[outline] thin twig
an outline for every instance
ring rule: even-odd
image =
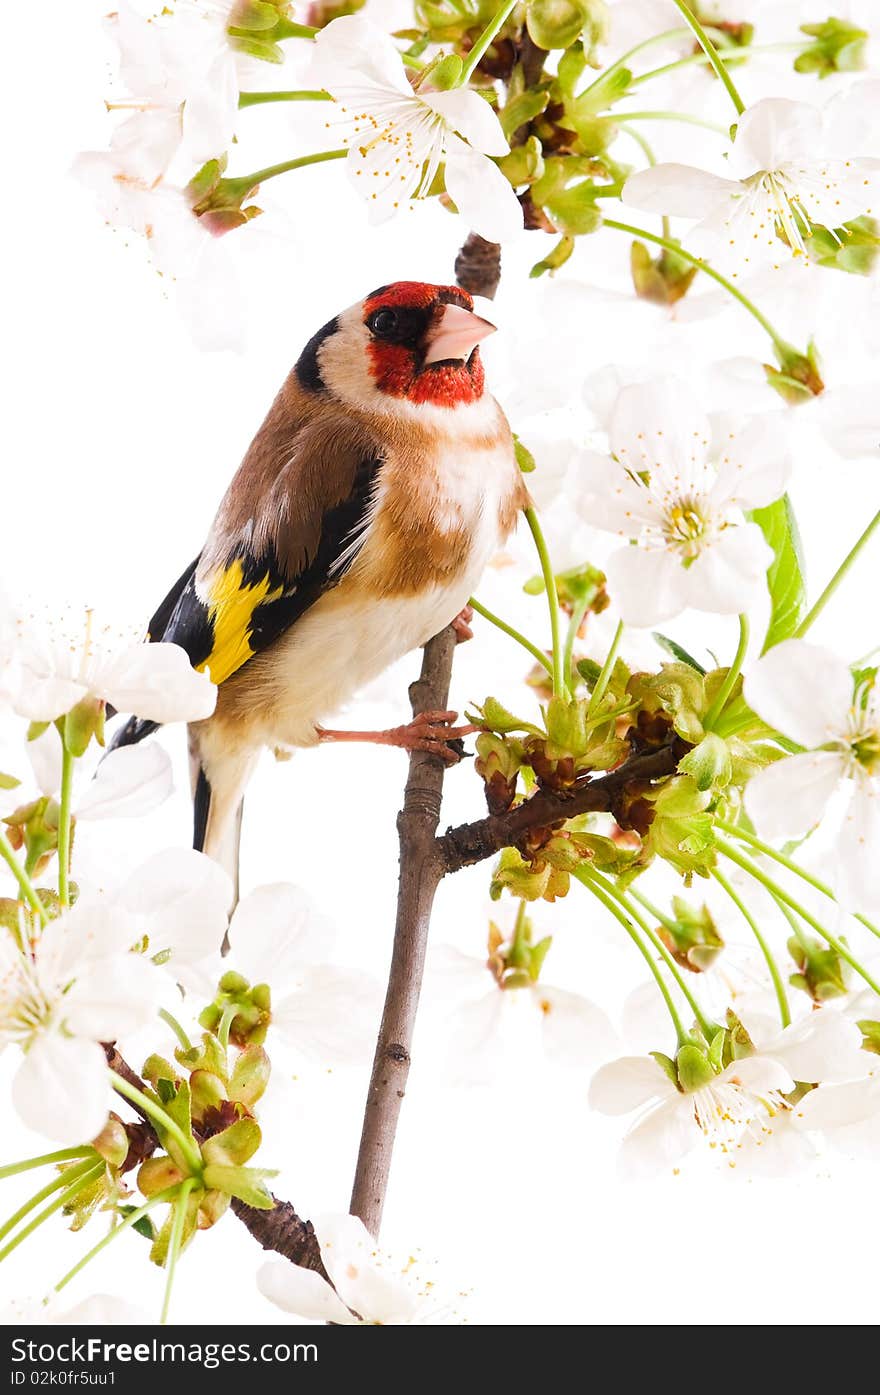
[[[374,1235],[378,1233],[389,1178],[395,1135],[410,1066],[410,1052],[423,974],[432,904],[444,870],[435,837],[439,819],[445,765],[441,759],[417,750],[411,754],[403,806],[398,818],[400,849],[399,894],[389,980],[368,1093],[350,1208]],[[425,711],[446,709],[456,637],[450,626],[425,645],[420,677],[409,689],[414,717]]]

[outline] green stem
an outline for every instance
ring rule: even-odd
[[[717,75],[724,85],[734,105],[738,115],[743,113],[745,106],[721,56],[698,18],[692,12],[685,0],[672,0],[694,34]]]
[[[329,161],[345,158],[349,153],[347,147],[329,151],[317,152],[285,161],[266,167],[246,176],[238,176],[224,179],[223,186],[228,192],[235,193],[240,191],[242,195],[250,193],[255,186],[286,172]]]
[[[875,532],[880,524],[880,511],[878,511],[848,553],[812,607],[795,632],[795,637],[802,638],[808,631],[828,603]]]
[[[75,1198],[79,1192],[98,1178],[103,1172],[103,1163],[96,1165],[90,1162],[82,1164],[79,1168],[71,1169],[66,1178],[61,1179],[67,1184],[59,1196],[39,1213],[11,1240],[0,1251],[0,1263],[4,1260],[31,1234],[45,1221]]]
[[[612,118],[615,124],[632,121],[643,120],[674,121],[691,125],[712,131],[725,137],[729,134],[727,128],[689,113],[661,110],[630,111],[620,108],[619,115],[615,114]]]
[[[70,872],[71,838],[71,814],[74,760],[65,742],[62,746],[62,766],[60,800],[60,812],[58,832],[58,876],[59,898],[63,907],[68,907],[70,903],[69,876]]]
[[[791,1015],[784,983],[778,966],[767,941],[753,916],[730,882],[717,868],[712,868],[712,875],[738,909],[753,933],[765,960],[773,983],[783,1028],[791,1024]]]
[[[806,44],[793,42],[757,45],[751,45],[733,50],[727,56],[725,61],[728,66],[745,62],[755,54],[764,54],[774,52],[800,52]],[[701,52],[669,63],[640,75],[634,78],[629,87],[636,87],[642,83],[694,65],[703,65],[709,61],[706,54]]]
[[[781,352],[787,352],[790,347],[782,335],[778,333],[769,321],[755,305],[734,284],[703,260],[688,252],[674,240],[648,232],[636,226],[605,218],[603,222],[604,227],[618,230],[664,247],[697,268],[719,284],[745,308],[757,321],[768,335],[776,348]]]
[[[812,874],[786,855],[780,852],[751,832],[716,817],[715,826],[722,831],[739,839],[788,870],[837,904],[835,895],[831,887]],[[852,917],[880,939],[880,928],[860,912]]]
[[[54,1287],[54,1292],[59,1292],[100,1252],[127,1229],[135,1224],[158,1205],[173,1201],[178,1192],[180,1183],[154,1195],[144,1204],[123,1218],[121,1222],[111,1230],[67,1272]]]
[[[552,676],[554,696],[564,697],[567,691],[567,686],[564,675],[560,639],[559,604],[555,577],[544,537],[534,508],[530,507],[523,512],[533,537],[540,562],[548,600],[552,648]]]
[[[623,892],[594,868],[592,874],[618,902],[636,922],[661,956],[693,1013],[696,1021],[707,1043],[711,1043],[717,1029],[704,1014],[695,996],[689,989],[682,973],[666,945],[632,903],[633,891],[628,894]],[[662,923],[665,918],[660,917]]]
[[[60,1174],[54,1177],[41,1189],[20,1206],[0,1227],[0,1239],[4,1239],[15,1227],[21,1220],[50,1196],[61,1189],[70,1187],[71,1183],[77,1180],[72,1169],[67,1169]],[[95,1166],[95,1157],[93,1152],[88,1164],[80,1169],[80,1177],[84,1175]]]
[[[458,85],[460,87],[466,86],[479,63],[495,37],[503,26],[517,4],[519,0],[507,0],[486,27],[473,46],[466,59]]]
[[[166,1262],[167,1270],[167,1277],[159,1325],[167,1325],[171,1297],[177,1262],[180,1253],[189,1195],[195,1184],[195,1179],[189,1177],[183,1183],[173,1204],[173,1217]]]
[[[22,893],[23,897],[37,915],[44,926],[48,923],[49,916],[39,897],[29,876],[18,860],[5,832],[0,827],[0,856],[8,865]]]
[[[501,631],[513,639],[525,649],[546,671],[552,678],[553,668],[551,662],[541,650],[517,630],[481,604],[473,595],[468,603],[475,611]]]
[[[601,83],[605,82],[610,75],[627,65],[630,59],[641,52],[664,42],[681,37],[687,37],[689,30],[677,27],[653,36],[638,43],[627,51],[608,67],[603,70],[578,96],[578,100],[594,89]]]
[[[684,1028],[674,1002],[657,964],[643,942],[631,920],[597,881],[591,873],[582,868],[574,871],[572,875],[595,896],[618,921],[636,946],[648,965],[662,995],[671,1018],[676,1034],[678,1046],[687,1043],[690,1039]]]
[[[225,1053],[228,1049],[229,1035],[232,1023],[238,1014],[239,1009],[237,1004],[229,1002],[223,1011],[217,1031],[217,1037]]]
[[[110,1069],[109,1074],[114,1089],[146,1114],[176,1141],[192,1172],[200,1174],[202,1166],[202,1160],[191,1139],[188,1139],[176,1121],[157,1103],[114,1071]]]
[[[813,916],[783,888],[776,883],[758,866],[733,846],[720,839],[716,839],[716,846],[721,853],[756,879],[772,896],[777,897],[790,907],[828,943],[843,960],[849,964],[874,992],[880,996],[880,985],[859,962],[843,942],[834,936]]]
[[[242,109],[263,104],[279,102],[322,101],[328,101],[333,100],[325,90],[278,90],[270,91],[239,92],[239,107]]]
[[[308,39],[313,39],[321,32],[319,28],[301,24],[280,17],[273,28],[272,33],[273,39],[299,38]]]
[[[78,1146],[65,1149],[27,1159],[20,1162],[0,1167],[0,1181],[26,1172],[42,1166],[78,1159],[91,1158],[94,1154],[94,1148]]]
[[[569,621],[563,651],[563,669],[567,682],[570,682],[574,645],[579,631],[592,602],[588,599],[580,601],[576,604]]]
[[[619,621],[611,645],[590,697],[587,715],[592,716],[597,709],[608,686],[624,630],[624,621]]]
[[[711,731],[722,712],[735,686],[741,672],[748,645],[750,632],[748,616],[744,613],[739,616],[740,635],[738,645],[734,659],[702,723],[704,730]]]
[[[178,1021],[168,1010],[161,1008],[158,1015],[171,1028],[184,1051],[188,1051],[192,1050],[192,1044],[187,1035],[184,1029]]]

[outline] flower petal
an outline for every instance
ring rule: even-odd
[[[91,962],[78,975],[63,999],[63,1019],[66,1028],[76,1036],[98,1041],[110,1041],[149,1024],[161,1003],[163,976],[150,960],[137,953],[126,953]]]
[[[169,949],[173,951],[173,963],[193,963],[218,951],[226,931],[229,907],[233,898],[232,883],[226,872],[211,859],[191,849],[171,848],[155,854],[131,875],[118,894],[119,902],[136,916],[143,917],[143,923],[149,936],[151,953]]]
[[[818,747],[846,730],[853,692],[852,676],[845,662],[830,651],[799,639],[788,639],[775,646],[752,666],[744,681],[744,694],[747,702],[765,722],[800,744],[809,748]]]
[[[272,1020],[279,1035],[302,1055],[323,1065],[365,1063],[369,1058],[379,1021],[381,996],[376,981],[357,970],[312,965],[300,974],[301,988],[273,1003]]]
[[[17,1071],[12,1081],[12,1103],[23,1122],[30,1128],[62,1144],[72,1145],[89,1141],[97,1135],[105,1124],[111,1103],[111,1094],[104,1051],[96,1042],[63,1036],[60,1032],[46,1030],[34,1040]]]
[[[257,1287],[264,1297],[284,1311],[310,1320],[345,1325],[357,1324],[357,1320],[325,1279],[314,1271],[286,1261],[278,1261],[264,1263],[257,1272]]]
[[[615,1033],[608,1018],[602,1010],[582,996],[559,988],[537,984],[533,993],[542,1015],[542,1036],[544,1048],[549,1060],[557,1065],[589,1069],[596,1060],[608,1055],[616,1043]]]
[[[754,774],[745,789],[745,803],[750,818],[761,835],[771,840],[799,837],[805,834],[821,820],[844,774],[841,758],[835,752],[805,752],[781,759]]]
[[[657,1062],[648,1056],[630,1056],[617,1059],[600,1068],[592,1078],[589,1089],[589,1105],[605,1115],[621,1115],[629,1113],[653,1100],[677,1096],[678,1092]]]
[[[783,98],[767,98],[759,101],[743,112],[738,121],[736,134],[728,162],[732,174],[739,179],[745,179],[759,171],[776,171],[784,164],[801,157],[809,156],[820,148],[822,133],[822,114],[815,106]]]
[[[844,908],[869,913],[880,908],[880,887],[876,870],[880,861],[880,781],[861,772],[856,780],[835,841],[831,880],[839,902]]]
[[[719,445],[717,478],[711,492],[711,500],[717,505],[737,506],[746,509],[765,506],[777,500],[784,493],[791,470],[787,434],[779,423],[768,416],[756,419],[739,431],[729,433]]]
[[[102,690],[95,695],[109,700],[117,710],[161,723],[203,720],[213,713],[216,702],[216,689],[207,676],[193,669],[186,651],[176,644],[161,642],[133,646],[108,663],[99,676]]]
[[[611,594],[618,607],[622,619],[628,624],[639,627],[648,627],[678,615],[688,605],[685,596],[686,572],[677,557],[663,548],[647,549],[636,545],[615,552],[607,559],[604,569],[607,576]]]
[[[499,157],[508,153],[510,148],[502,129],[499,119],[487,101],[477,93],[467,89],[460,88],[446,91],[420,93],[419,97],[430,109],[441,115],[450,128],[457,133],[476,151],[486,155]]]
[[[633,384],[622,389],[614,407],[609,433],[613,453],[623,466],[635,473],[647,471],[654,486],[674,485],[674,492],[680,496],[692,485],[699,487],[715,478],[705,470],[713,434],[708,418],[695,407],[693,393],[684,382],[671,378],[661,378],[644,383]]]
[[[389,35],[385,31],[362,16],[350,15],[335,19],[316,34],[307,85],[321,87],[335,96],[340,89],[350,89],[353,85],[387,88],[392,95],[414,96],[398,51]]]
[[[110,817],[133,817],[148,813],[166,800],[173,791],[172,767],[170,757],[157,742],[148,742],[132,747],[123,747],[110,751],[101,762],[93,780],[77,803],[76,814],[78,819],[100,819]]]
[[[239,903],[229,926],[229,939],[235,965],[253,982],[267,981],[279,988],[296,981],[304,966],[326,958],[336,936],[335,927],[320,911],[308,893],[296,886],[286,883],[274,883],[257,888]]]
[[[313,1223],[319,1242],[324,1265],[342,1301],[369,1323],[388,1324],[403,1324],[410,1322],[418,1307],[418,1297],[413,1288],[384,1268],[384,1258],[361,1220],[351,1215],[334,1214],[315,1217]]]
[[[661,163],[651,168],[639,171],[629,177],[622,190],[621,199],[624,204],[648,212],[664,213],[674,216],[703,219],[716,210],[719,204],[726,207],[730,199],[737,196],[741,190],[738,183],[695,167],[676,163]]]
[[[773,553],[757,523],[725,528],[714,541],[704,548],[684,574],[683,591],[687,603],[696,609],[718,614],[735,614],[752,608],[766,589],[766,573],[773,560]]]
[[[490,159],[463,146],[460,151],[448,152],[445,169],[446,189],[460,213],[472,229],[487,240],[502,243],[514,238],[523,231],[523,215],[521,206],[508,180]]]
[[[27,743],[27,754],[42,795],[56,796],[60,790],[62,771],[63,747],[59,731],[53,723],[47,727],[40,737]]]
[[[692,1106],[685,1096],[675,1094],[650,1110],[627,1134],[620,1151],[620,1165],[623,1175],[634,1180],[654,1176],[677,1162],[682,1156],[693,1148],[702,1136],[694,1118]]]
[[[790,1025],[764,1048],[763,1052],[781,1062],[795,1081],[813,1084],[826,1081],[849,1080],[867,1073],[869,1059],[861,1049],[862,1035],[856,1024],[839,1012],[823,1008]]]

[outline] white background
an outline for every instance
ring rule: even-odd
[[[140,624],[200,546],[219,496],[299,348],[319,324],[378,284],[397,279],[448,281],[463,228],[441,209],[427,208],[378,231],[369,230],[338,166],[291,175],[261,201],[286,207],[286,222],[267,211],[260,242],[231,248],[246,278],[251,337],[243,354],[198,352],[136,240],[104,228],[87,193],[66,174],[76,152],[105,145],[112,50],[99,28],[100,4],[62,5],[44,5],[40,58],[13,39],[2,90],[4,143],[2,572],[6,581],[108,609]],[[835,1157],[800,1177],[749,1181],[709,1167],[635,1186],[618,1180],[613,1159],[620,1131],[587,1110],[587,1073],[546,1071],[470,1089],[443,1083],[444,1036],[437,1028],[417,1041],[383,1233],[389,1244],[436,1262],[438,1288],[473,1322],[507,1323],[862,1323],[875,1318],[876,1185],[869,1171]],[[288,879],[307,887],[340,930],[341,958],[383,976],[391,943],[397,850],[394,822],[405,773],[404,758],[388,750],[330,747],[277,766],[267,757],[248,797],[244,885]],[[545,238],[533,234],[506,257],[508,288],[496,307],[503,331],[487,356],[515,429],[533,408],[526,385],[554,378],[572,386],[605,364],[666,364],[669,343],[688,358],[767,355],[761,331],[730,311],[711,323],[671,324],[661,312],[626,298],[627,241],[608,232],[588,241],[564,283],[528,282],[526,269],[545,252]],[[305,1214],[347,1208],[369,1060],[357,1072],[304,1071],[289,1088],[283,1129],[275,1119],[265,1162],[283,1169],[275,1188]],[[880,500],[875,461],[841,463],[814,442],[799,461],[795,487],[814,595]],[[252,1279],[262,1255],[231,1216],[195,1242],[180,1264],[176,1317],[211,1322],[285,1320],[258,1293]],[[594,904],[538,907],[535,923],[557,935],[546,976],[586,993],[616,1019],[640,972]],[[528,702],[519,654],[482,624],[457,660],[453,696],[459,706],[495,691],[514,707]],[[852,658],[877,643],[876,556],[865,557],[814,633]],[[81,1253],[84,1241],[54,1222],[14,1255],[0,1273],[2,1297],[40,1296]],[[73,1301],[95,1291],[116,1292],[156,1314],[164,1276],[146,1264],[142,1240],[128,1235],[68,1290]],[[439,893],[433,936],[480,956],[487,936],[487,867],[460,874]],[[180,765],[179,793],[158,815],[106,835],[118,869],[189,835],[181,731],[162,737]],[[302,111],[250,111],[234,172],[311,148]],[[518,599],[521,580],[536,569],[521,538],[510,551],[518,566],[493,570],[480,595],[546,641],[542,603]],[[847,310],[800,304],[786,329],[793,336],[822,311],[827,355],[843,380],[868,373],[847,339]],[[357,727],[403,720],[413,655],[340,721]],[[448,778],[445,822],[479,816],[482,795],[470,767]],[[675,632],[727,654],[732,631],[690,617]],[[3,1160],[42,1149],[5,1115]],[[697,105],[727,121],[721,95],[704,81],[692,87]],[[30,1192],[26,1182],[1,1184],[3,1214]],[[766,70],[742,81],[756,95],[768,92]],[[541,330],[559,339],[559,361],[550,362]],[[831,297],[853,292],[834,276]],[[829,343],[826,327],[836,318],[840,337]]]

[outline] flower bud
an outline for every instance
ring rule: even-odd
[[[779,365],[779,370],[765,364],[764,369],[767,382],[784,400],[792,405],[798,405],[813,396],[820,396],[825,386],[821,376],[819,355],[815,345],[811,340],[805,355],[790,345],[776,345],[774,349]]]
[[[117,1116],[111,1114],[99,1135],[91,1142],[96,1151],[108,1164],[112,1168],[120,1168],[127,1158],[129,1150],[129,1138],[124,1126]]]
[[[791,985],[804,991],[818,1004],[833,998],[845,995],[848,990],[846,967],[836,951],[804,933],[800,938],[793,936],[787,942],[788,951],[797,966],[798,972],[790,976]]]
[[[869,37],[867,31],[856,27],[843,20],[830,17],[823,22],[801,25],[801,32],[814,40],[794,61],[794,71],[826,77],[833,73],[860,71],[866,67],[867,44]]]
[[[103,700],[89,696],[81,700],[64,718],[63,729],[63,738],[65,746],[69,753],[75,757],[81,757],[89,746],[93,736],[97,739],[99,745],[104,745],[105,704]]]
[[[184,1175],[169,1157],[162,1156],[147,1159],[140,1167],[137,1177],[138,1188],[147,1197],[176,1185],[183,1180]]]
[[[680,1047],[676,1056],[676,1069],[680,1089],[685,1093],[690,1093],[705,1087],[713,1082],[717,1074],[704,1050],[693,1044],[685,1044]]]
[[[674,897],[672,903],[675,920],[658,928],[659,935],[678,964],[693,972],[704,972],[712,966],[724,948],[724,942],[717,929],[707,906],[693,908],[682,898]]]

